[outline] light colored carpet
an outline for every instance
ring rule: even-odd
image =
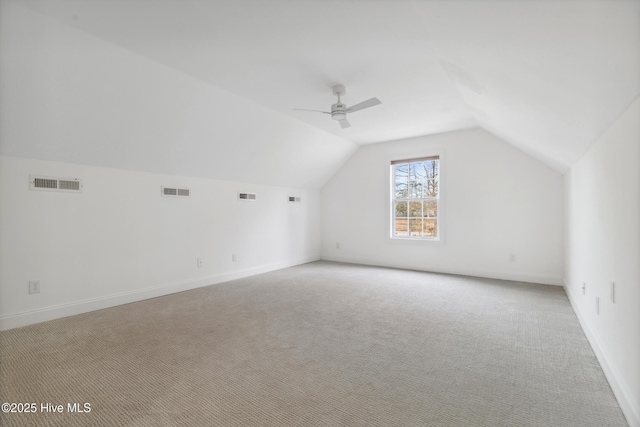
[[[2,414],[2,426],[44,425],[156,426],[160,425],[257,426],[623,426],[627,424],[562,289],[555,287],[324,262],[317,262],[231,282],[0,333],[0,391],[2,402],[91,403],[90,414]]]

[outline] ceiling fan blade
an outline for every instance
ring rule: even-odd
[[[381,104],[381,101],[374,97],[370,99],[354,105],[346,109],[346,112],[349,113],[357,111],[377,105]]]
[[[344,119],[339,121],[340,124],[342,129],[343,129],[347,128],[351,126],[347,119]]]
[[[303,111],[320,112],[326,114],[331,114],[331,112],[327,112],[318,110],[304,109],[297,108],[293,108],[293,110],[299,111]]]

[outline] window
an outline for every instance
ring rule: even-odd
[[[392,212],[391,231],[391,237],[396,238],[425,239],[438,240],[440,236],[438,225],[438,220],[440,208],[439,201],[439,188],[440,184],[439,173],[439,156],[412,159],[391,161],[391,208]]]

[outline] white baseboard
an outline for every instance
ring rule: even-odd
[[[276,263],[261,265],[247,269],[211,275],[189,280],[163,284],[142,289],[73,302],[5,316],[0,316],[0,330],[6,330],[93,311],[161,296],[225,282],[281,269],[318,260],[320,257],[304,257]]]
[[[425,267],[418,267],[414,265],[398,263],[380,262],[353,257],[338,257],[324,254],[320,256],[322,260],[358,264],[394,268],[413,270],[437,273],[450,274],[515,281],[558,286],[563,286],[563,278],[558,276],[529,273],[477,269],[457,268],[449,269]]]
[[[564,287],[567,295],[573,309],[590,344],[602,368],[616,398],[630,426],[631,427],[640,427],[640,404],[634,399],[625,382],[623,376],[621,376],[613,363],[611,363],[611,358],[599,339],[590,326],[576,301],[574,296],[565,285]]]

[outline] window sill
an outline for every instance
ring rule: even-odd
[[[391,236],[386,239],[393,242],[418,242],[419,244],[423,244],[428,243],[434,245],[440,245],[444,244],[443,238],[436,238],[414,237],[405,237]]]

